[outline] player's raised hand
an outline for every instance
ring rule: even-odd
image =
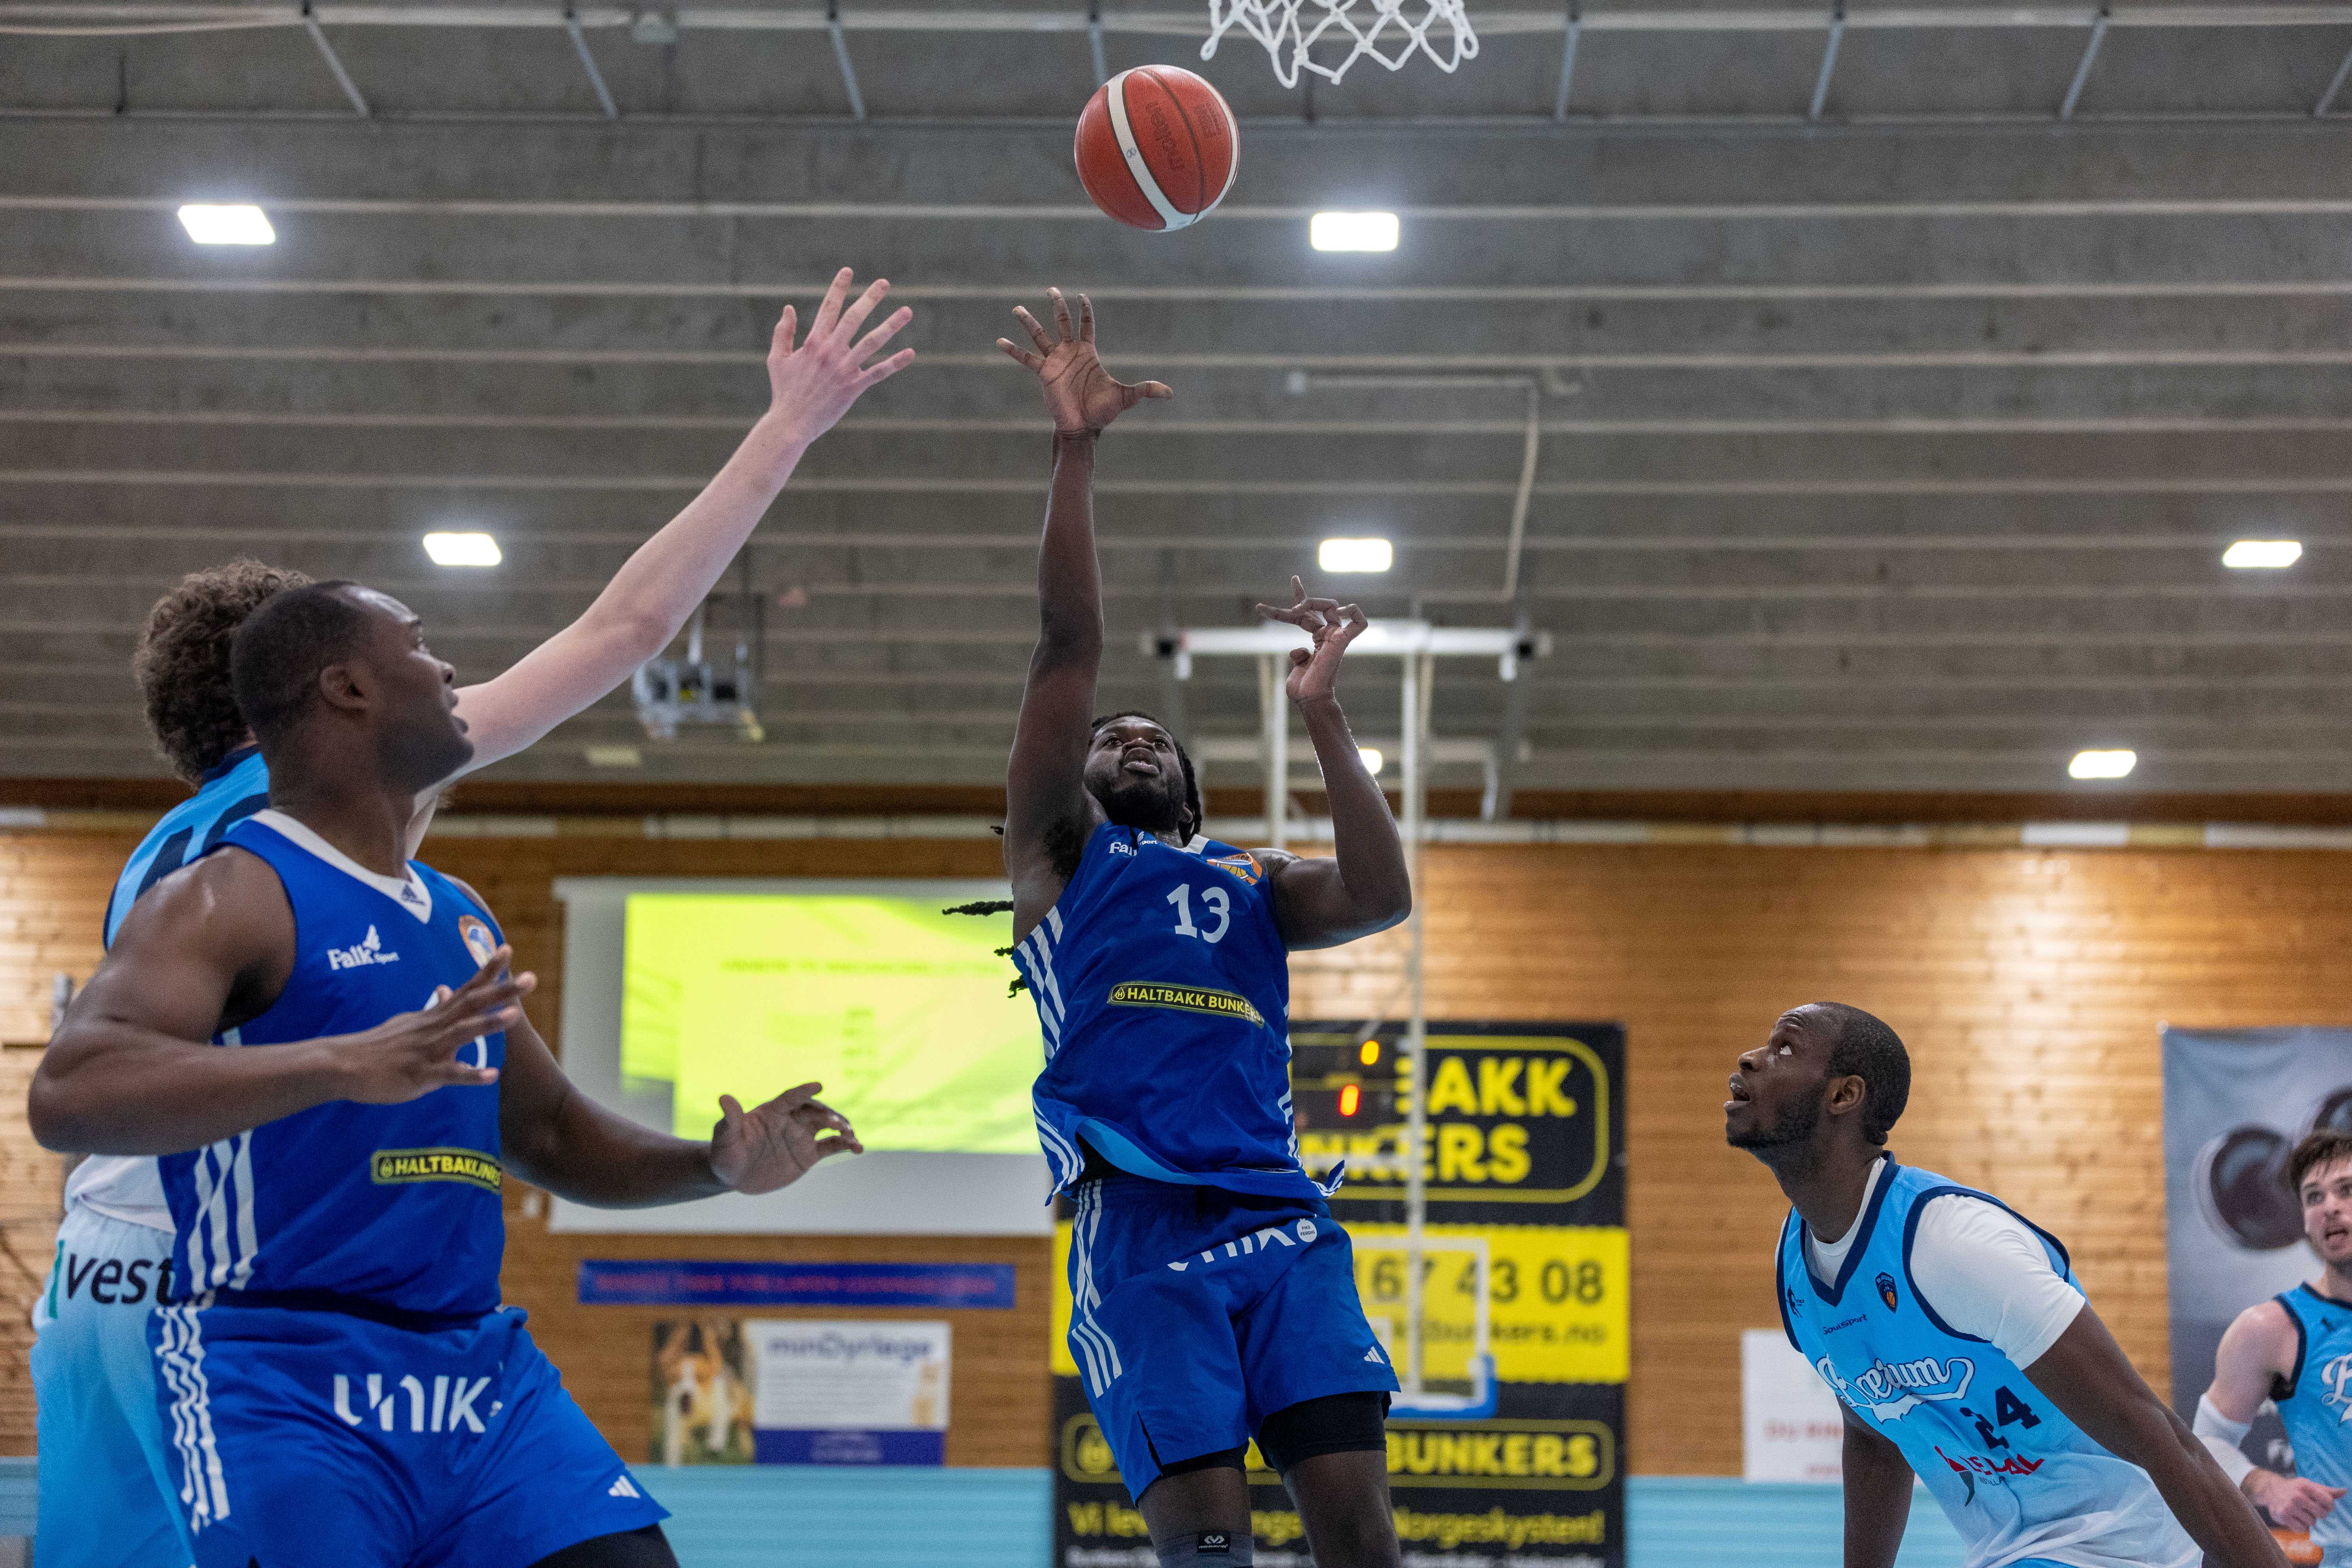
[[[467,1058],[469,1047],[522,1018],[521,999],[536,988],[534,973],[510,973],[511,949],[502,944],[486,960],[474,977],[458,988],[438,987],[428,1005],[416,1012],[396,1015],[371,1030],[336,1038],[331,1045],[340,1091],[335,1098],[367,1103],[401,1103],[448,1086],[483,1086],[496,1083],[499,1070],[487,1065],[487,1045]]]
[[[888,295],[887,279],[874,280],[851,302],[852,269],[845,267],[836,274],[799,346],[795,348],[796,311],[787,305],[774,330],[767,363],[772,397],[767,418],[781,424],[797,445],[804,446],[833,427],[863,392],[902,369],[915,358],[915,350],[906,348],[877,362],[872,357],[912,321],[911,310],[901,307],[860,338],[859,331]]]
[[[1068,306],[1059,289],[1050,289],[1057,331],[1051,335],[1024,307],[1013,310],[1035,346],[1034,353],[1000,337],[996,346],[1040,377],[1048,413],[1058,435],[1097,433],[1140,400],[1172,398],[1172,389],[1156,380],[1132,384],[1116,382],[1101,365],[1096,350],[1094,319],[1089,299],[1081,294],[1079,324],[1074,332]]]
[[[754,1194],[777,1190],[799,1179],[822,1160],[836,1154],[864,1152],[848,1120],[814,1097],[823,1086],[812,1081],[787,1090],[748,1112],[733,1096],[721,1095],[722,1119],[714,1128],[709,1159],[714,1174],[734,1191]]]
[[[1291,667],[1286,680],[1286,694],[1295,702],[1334,697],[1338,669],[1345,649],[1368,627],[1368,619],[1359,606],[1323,597],[1309,597],[1300,578],[1293,576],[1294,603],[1286,607],[1260,604],[1255,607],[1260,616],[1306,629],[1312,640],[1312,649],[1291,649]]]

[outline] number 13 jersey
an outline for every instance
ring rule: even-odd
[[[1013,953],[1038,1008],[1047,1061],[1033,1092],[1036,1121],[1058,1192],[1079,1180],[1088,1145],[1118,1169],[1160,1181],[1312,1200],[1326,1194],[1299,1166],[1289,1081],[1287,957],[1264,869],[1248,852],[1200,837],[1182,849],[1138,830],[1106,823],[1094,832],[1060,900]]]

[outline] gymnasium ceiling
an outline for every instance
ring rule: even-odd
[[[1153,628],[1231,625],[1297,571],[1388,616],[1549,633],[1515,714],[1491,662],[1448,660],[1433,699],[1443,784],[1476,784],[1480,746],[1500,744],[1518,789],[2053,790],[2078,747],[2137,749],[2136,789],[2338,791],[2351,756],[2352,91],[2326,105],[2352,47],[2352,5],[1871,4],[1807,7],[1587,0],[1563,111],[1564,5],[1477,5],[1485,47],[1451,77],[1423,62],[1289,91],[1244,38],[1200,63],[1198,10],[987,5],[792,7],[578,8],[578,46],[555,5],[317,0],[315,37],[295,6],[0,1],[0,28],[202,30],[0,37],[0,770],[51,777],[155,773],[125,666],[142,610],[176,573],[244,552],[406,596],[466,679],[485,679],[560,626],[721,460],[764,400],[759,353],[775,311],[845,264],[894,279],[923,357],[813,451],[749,556],[765,617],[765,742],[710,731],[646,742],[622,696],[493,775],[543,780],[984,784],[999,778],[1028,647],[1045,447],[1032,384],[989,344],[1049,282],[1094,294],[1114,372],[1172,382],[1179,400],[1132,414],[1106,444],[1101,505],[1112,636],[1105,705],[1168,702]],[[1133,234],[1091,214],[1070,170],[1068,125],[1095,81],[1097,40],[1108,69],[1160,59],[1202,68],[1244,116],[1242,174],[1223,213],[1175,237]],[[1216,781],[1250,782],[1258,686],[1248,661],[1202,659],[1181,698]],[[197,248],[172,216],[189,199],[260,201],[280,237],[267,249]],[[1313,253],[1306,216],[1325,206],[1400,210],[1403,245],[1385,257]],[[1319,537],[1380,533],[1398,545],[1386,578],[1319,579]],[[1395,664],[1368,662],[1349,679],[1363,739],[1394,747]],[[418,537],[446,527],[493,531],[506,562],[484,573],[431,566]],[[1541,429],[1516,604],[1502,595],[1530,397]],[[2219,554],[2239,537],[2302,539],[2305,559],[2280,574],[2225,573]],[[640,766],[591,766],[588,749],[633,743]]]

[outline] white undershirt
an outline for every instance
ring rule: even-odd
[[[2086,1304],[2084,1296],[2056,1271],[2040,1237],[2007,1210],[1982,1199],[1954,1194],[1930,1199],[1918,1214],[1910,1258],[1912,1283],[1921,1301],[1955,1330],[1991,1343],[2020,1368],[2029,1367],[2051,1348]],[[1883,1156],[1873,1164],[1854,1224],[1836,1242],[1823,1243],[1806,1226],[1804,1235],[1807,1266],[1823,1283],[1834,1282],[1862,1229],[1862,1218],[1888,1164]]]

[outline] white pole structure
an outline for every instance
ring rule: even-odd
[[[1423,1393],[1423,1314],[1426,1205],[1423,1145],[1427,1134],[1425,1042],[1424,913],[1422,893],[1428,765],[1433,752],[1431,701],[1438,657],[1463,656],[1494,658],[1502,680],[1522,679],[1525,658],[1550,651],[1549,636],[1513,628],[1439,627],[1419,620],[1376,620],[1350,645],[1350,657],[1398,657],[1402,664],[1399,760],[1403,837],[1414,893],[1407,959],[1409,1005],[1403,1047],[1407,1104],[1402,1155],[1406,1209],[1406,1350],[1399,1373],[1407,1403]],[[1263,718],[1261,746],[1267,771],[1265,826],[1271,847],[1286,847],[1288,716],[1284,683],[1290,649],[1310,646],[1306,633],[1286,625],[1273,623],[1248,627],[1192,628],[1150,634],[1142,640],[1145,653],[1172,659],[1178,679],[1189,679],[1194,658],[1242,655],[1258,659]]]

